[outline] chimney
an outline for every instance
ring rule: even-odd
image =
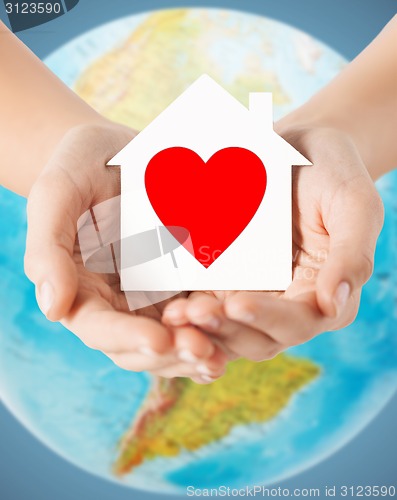
[[[255,119],[258,129],[265,127],[269,127],[273,130],[273,117],[272,92],[255,92],[249,94],[249,111],[253,119]]]

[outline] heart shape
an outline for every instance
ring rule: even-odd
[[[218,151],[206,162],[194,151],[181,147],[171,147],[158,152],[148,163],[145,175],[145,186],[151,205],[164,226],[175,226],[187,229],[190,234],[190,240],[180,239],[180,232],[170,230],[173,235],[206,269],[227,249],[246,227],[260,206],[266,190],[267,178],[265,166],[257,155],[247,149],[236,147],[230,147]]]

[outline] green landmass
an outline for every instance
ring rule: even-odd
[[[272,360],[262,363],[255,363],[245,360],[239,360],[230,364],[226,375],[211,385],[197,385],[189,379],[157,379],[140,413],[120,444],[119,456],[114,466],[114,472],[118,475],[126,474],[145,461],[160,457],[174,457],[184,450],[193,451],[221,439],[229,434],[233,428],[239,425],[267,422],[275,418],[297,392],[312,381],[319,375],[320,369],[309,360],[297,358],[282,354]]]
[[[87,67],[75,83],[74,90],[97,111],[112,120],[122,123],[141,131],[184,91],[192,83],[204,73],[208,74],[245,105],[248,105],[249,92],[262,91],[273,91],[273,100],[276,105],[289,103],[290,99],[282,87],[276,74],[267,67],[266,60],[260,55],[272,53],[271,41],[266,41],[261,25],[256,25],[246,33],[240,33],[233,22],[233,15],[225,11],[222,25],[205,10],[170,9],[150,13],[123,43],[99,58]],[[255,29],[261,42],[256,48],[258,55],[252,54],[233,75],[226,76],[215,56],[219,41],[233,40],[233,44],[244,43],[245,39],[251,32],[255,34]],[[226,57],[233,58],[233,53],[229,52]]]

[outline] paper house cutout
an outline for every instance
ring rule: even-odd
[[[249,110],[208,76],[204,74],[189,87],[107,164],[121,167],[121,281],[123,290],[158,291],[181,290],[285,290],[292,281],[292,204],[291,177],[293,165],[311,165],[311,163],[273,130],[272,93],[249,93]],[[204,267],[187,248],[177,242],[169,243],[173,236],[168,234],[166,244],[172,251],[163,248],[165,226],[156,213],[148,197],[145,185],[145,174],[148,164],[158,152],[175,147],[187,148],[195,152],[206,162],[217,152],[225,148],[237,147],[247,149],[258,156],[266,168],[267,186],[263,199],[255,214],[243,231],[209,267]],[[148,251],[158,258],[142,260],[142,264],[128,265],[130,248],[127,243],[132,235],[146,233],[154,229],[158,231],[158,249]],[[143,247],[136,252],[146,253],[147,249]],[[233,223],[225,218],[224,224]]]

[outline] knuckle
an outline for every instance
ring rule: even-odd
[[[74,127],[67,132],[64,137],[64,141],[67,143],[72,143],[72,144],[84,142],[93,142],[97,143],[98,137],[99,136],[103,138],[105,130],[103,126],[99,125],[87,124],[81,124]]]
[[[374,262],[373,257],[363,252],[361,256],[360,263],[360,271],[359,273],[361,277],[361,282],[364,283],[368,281],[372,275],[373,274],[374,266]]]
[[[373,199],[373,209],[379,231],[381,230],[383,226],[385,213],[383,201],[380,195],[376,189],[375,188],[375,193]]]
[[[384,206],[383,201],[381,197],[372,181],[370,185],[366,184],[365,188],[361,191],[358,199],[360,206],[366,209],[366,213],[370,214],[370,218],[371,222],[374,226],[379,232],[382,228],[384,220]]]
[[[27,201],[27,210],[28,218],[32,211],[32,210],[37,202],[41,202],[43,197],[49,192],[53,190],[54,185],[52,173],[48,172],[43,172],[33,185],[29,193]]]

